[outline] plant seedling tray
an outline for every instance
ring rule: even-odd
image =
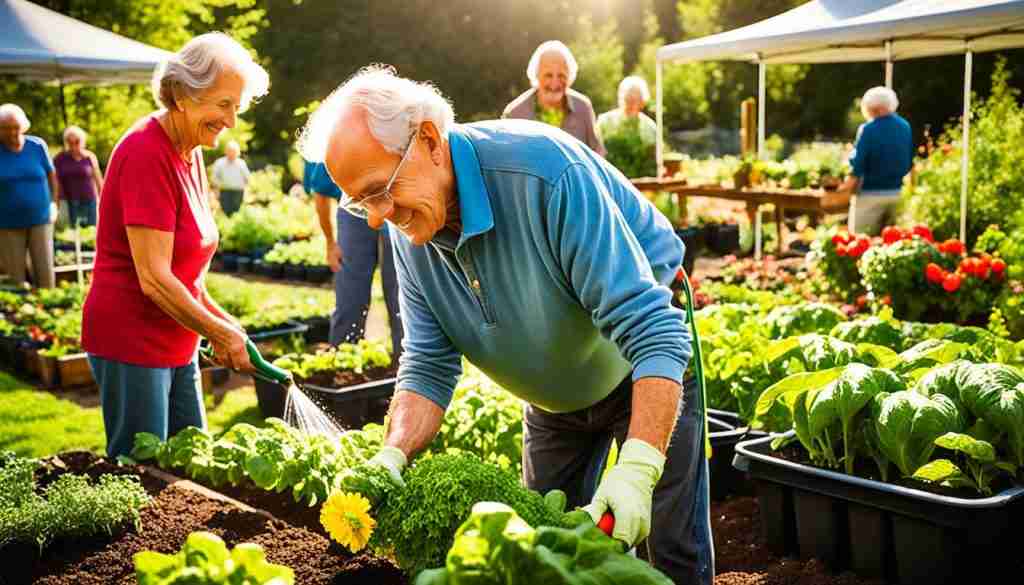
[[[781,555],[797,553],[802,557],[823,559],[834,571],[848,570],[899,585],[923,584],[936,585],[977,582],[984,577],[1011,574],[1019,562],[1019,528],[1024,517],[1024,486],[1013,487],[989,497],[953,497],[827,470],[772,456],[771,436],[737,443],[734,466],[749,473],[756,482],[764,537],[772,551]]]
[[[309,344],[324,343],[329,341],[330,329],[330,317],[311,317],[304,320],[309,328],[305,334],[305,341]]]
[[[383,423],[394,391],[397,378],[392,377],[359,384],[336,388],[329,388],[308,384],[301,386],[302,391],[315,403],[334,418],[341,427],[347,429],[359,428],[371,422]],[[254,378],[259,407],[264,416],[283,418],[287,388],[280,384]]]
[[[256,342],[263,342],[292,335],[304,335],[309,329],[309,325],[295,320],[289,320],[284,323],[269,329],[258,329],[253,332],[248,333],[249,338]]]
[[[61,388],[70,388],[91,385],[95,383],[87,358],[87,354],[82,353],[63,356],[57,358],[57,369]]]

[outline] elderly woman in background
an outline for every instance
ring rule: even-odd
[[[58,184],[46,142],[37,136],[25,135],[31,124],[23,109],[12,103],[0,105],[0,266],[18,285],[26,280],[27,256],[31,258],[35,286],[47,288],[54,286],[53,245],[53,223],[57,216]]]
[[[628,76],[621,81],[618,87],[618,108],[611,110],[600,115],[597,120],[598,129],[605,140],[610,135],[623,132],[635,133],[639,135],[644,143],[655,144],[657,135],[657,124],[642,111],[650,98],[650,93],[647,83],[641,76]]]
[[[68,207],[70,223],[91,226],[96,224],[96,211],[98,196],[103,187],[103,178],[100,166],[94,153],[85,148],[87,135],[83,129],[77,126],[69,126],[64,132],[63,137],[65,149],[54,158],[54,163],[62,197]]]
[[[225,156],[216,160],[212,168],[212,177],[214,185],[218,190],[221,209],[228,216],[232,215],[240,209],[244,197],[244,193],[250,176],[250,172],[245,160],[241,158],[241,148],[237,141],[231,140],[225,147]]]
[[[152,84],[154,98],[164,108],[139,120],[121,139],[113,151],[102,196],[93,283],[83,310],[83,345],[100,389],[109,456],[128,454],[137,432],[150,432],[164,439],[187,426],[206,427],[197,354],[200,334],[211,340],[216,361],[235,370],[253,371],[246,350],[247,338],[238,321],[219,307],[206,290],[205,275],[219,239],[206,194],[208,185],[200,146],[213,149],[222,131],[235,126],[239,112],[268,91],[268,75],[239,43],[220,33],[208,33],[194,38],[155,71]]]
[[[848,223],[848,230],[874,235],[878,233],[883,223],[895,210],[899,202],[903,178],[911,170],[914,150],[911,127],[907,121],[896,113],[899,103],[896,93],[888,88],[880,86],[868,89],[861,101],[861,111],[867,122],[858,129],[854,153],[851,158],[852,175],[841,185],[840,191],[855,193],[851,198]]]
[[[527,74],[532,87],[507,105],[501,117],[506,118],[537,120],[560,128],[583,142],[600,155],[605,156],[605,148],[595,126],[595,115],[593,107],[588,97],[571,89],[578,72],[578,64],[568,47],[560,41],[553,40],[544,42],[535,50],[528,63]]]

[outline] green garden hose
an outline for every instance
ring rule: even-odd
[[[706,456],[709,460],[712,455],[712,450],[709,433],[709,427],[707,413],[708,407],[705,380],[702,362],[702,356],[700,342],[693,308],[694,302],[688,274],[681,268],[683,272],[683,291],[686,297],[686,307],[687,319],[690,325],[693,350],[691,359],[694,365],[694,371],[702,398],[704,429],[704,435]]]

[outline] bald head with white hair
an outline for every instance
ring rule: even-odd
[[[899,101],[896,93],[891,89],[884,86],[876,86],[867,90],[861,100],[860,106],[862,114],[866,120],[870,121],[896,112],[899,105]]]
[[[376,230],[387,220],[415,244],[423,245],[445,226],[455,229],[459,221],[453,168],[448,143],[448,131],[454,123],[454,114],[450,104],[434,86],[399,77],[391,67],[373,66],[361,70],[332,93],[311,116],[300,135],[298,149],[305,159],[314,162],[323,161],[332,179],[344,192],[342,204],[362,201],[372,194],[375,204],[366,206],[367,223]],[[389,196],[375,196],[382,193],[393,176]]]
[[[24,144],[24,136],[30,126],[29,120],[23,109],[18,105],[11,103],[0,104],[0,143],[12,151],[19,152]]]

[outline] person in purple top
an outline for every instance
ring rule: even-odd
[[[18,284],[24,281],[27,273],[27,256],[31,258],[35,286],[46,288],[54,286],[53,247],[53,223],[57,214],[58,184],[46,142],[40,138],[25,134],[31,125],[24,111],[17,104],[7,103],[0,106],[0,267]]]
[[[96,224],[96,212],[98,204],[98,197],[103,187],[103,178],[101,169],[95,154],[85,148],[87,136],[84,130],[77,126],[69,126],[64,132],[63,137],[65,149],[53,159],[60,188],[62,199],[68,207],[70,223],[91,226]]]

